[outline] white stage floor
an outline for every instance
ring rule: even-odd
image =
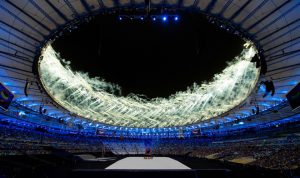
[[[153,157],[153,159],[144,159],[144,157],[128,157],[123,159],[122,159],[107,167],[106,169],[190,169],[190,168],[179,162],[173,159],[166,157]]]

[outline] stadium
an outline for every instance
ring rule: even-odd
[[[300,177],[300,2],[295,0],[93,0],[0,0],[0,177],[131,177],[221,177]]]

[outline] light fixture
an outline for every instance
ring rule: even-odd
[[[165,21],[167,21],[167,16],[163,16],[162,20]]]

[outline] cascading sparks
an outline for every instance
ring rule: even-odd
[[[80,116],[96,121],[107,124],[119,126],[149,128],[179,126],[196,123],[215,117],[232,109],[238,105],[246,99],[254,88],[259,76],[259,71],[251,60],[256,53],[255,47],[248,41],[244,46],[244,48],[240,55],[234,58],[220,74],[216,74],[210,82],[204,82],[201,84],[195,84],[183,92],[178,92],[168,98],[155,98],[151,100],[146,100],[141,98],[136,95],[132,95],[127,97],[117,96],[107,91],[120,91],[120,86],[109,83],[100,78],[91,78],[85,73],[73,71],[69,65],[54,51],[50,44],[43,49],[39,66],[39,73],[43,86],[55,101],[70,111]]]

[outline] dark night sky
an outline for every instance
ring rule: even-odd
[[[243,41],[236,36],[228,33],[211,24],[198,15],[183,14],[178,22],[150,22],[118,20],[117,16],[111,15],[102,15],[95,18],[89,23],[82,26],[77,30],[58,39],[53,45],[54,49],[59,52],[63,58],[71,61],[71,67],[75,70],[88,72],[91,77],[99,76],[110,82],[118,84],[122,87],[122,95],[126,96],[128,93],[145,94],[148,98],[159,97],[167,97],[173,94],[177,91],[183,91],[195,82],[200,83],[205,80],[210,80],[214,74],[222,71],[226,66],[226,62],[232,59],[242,51],[242,47]]]

